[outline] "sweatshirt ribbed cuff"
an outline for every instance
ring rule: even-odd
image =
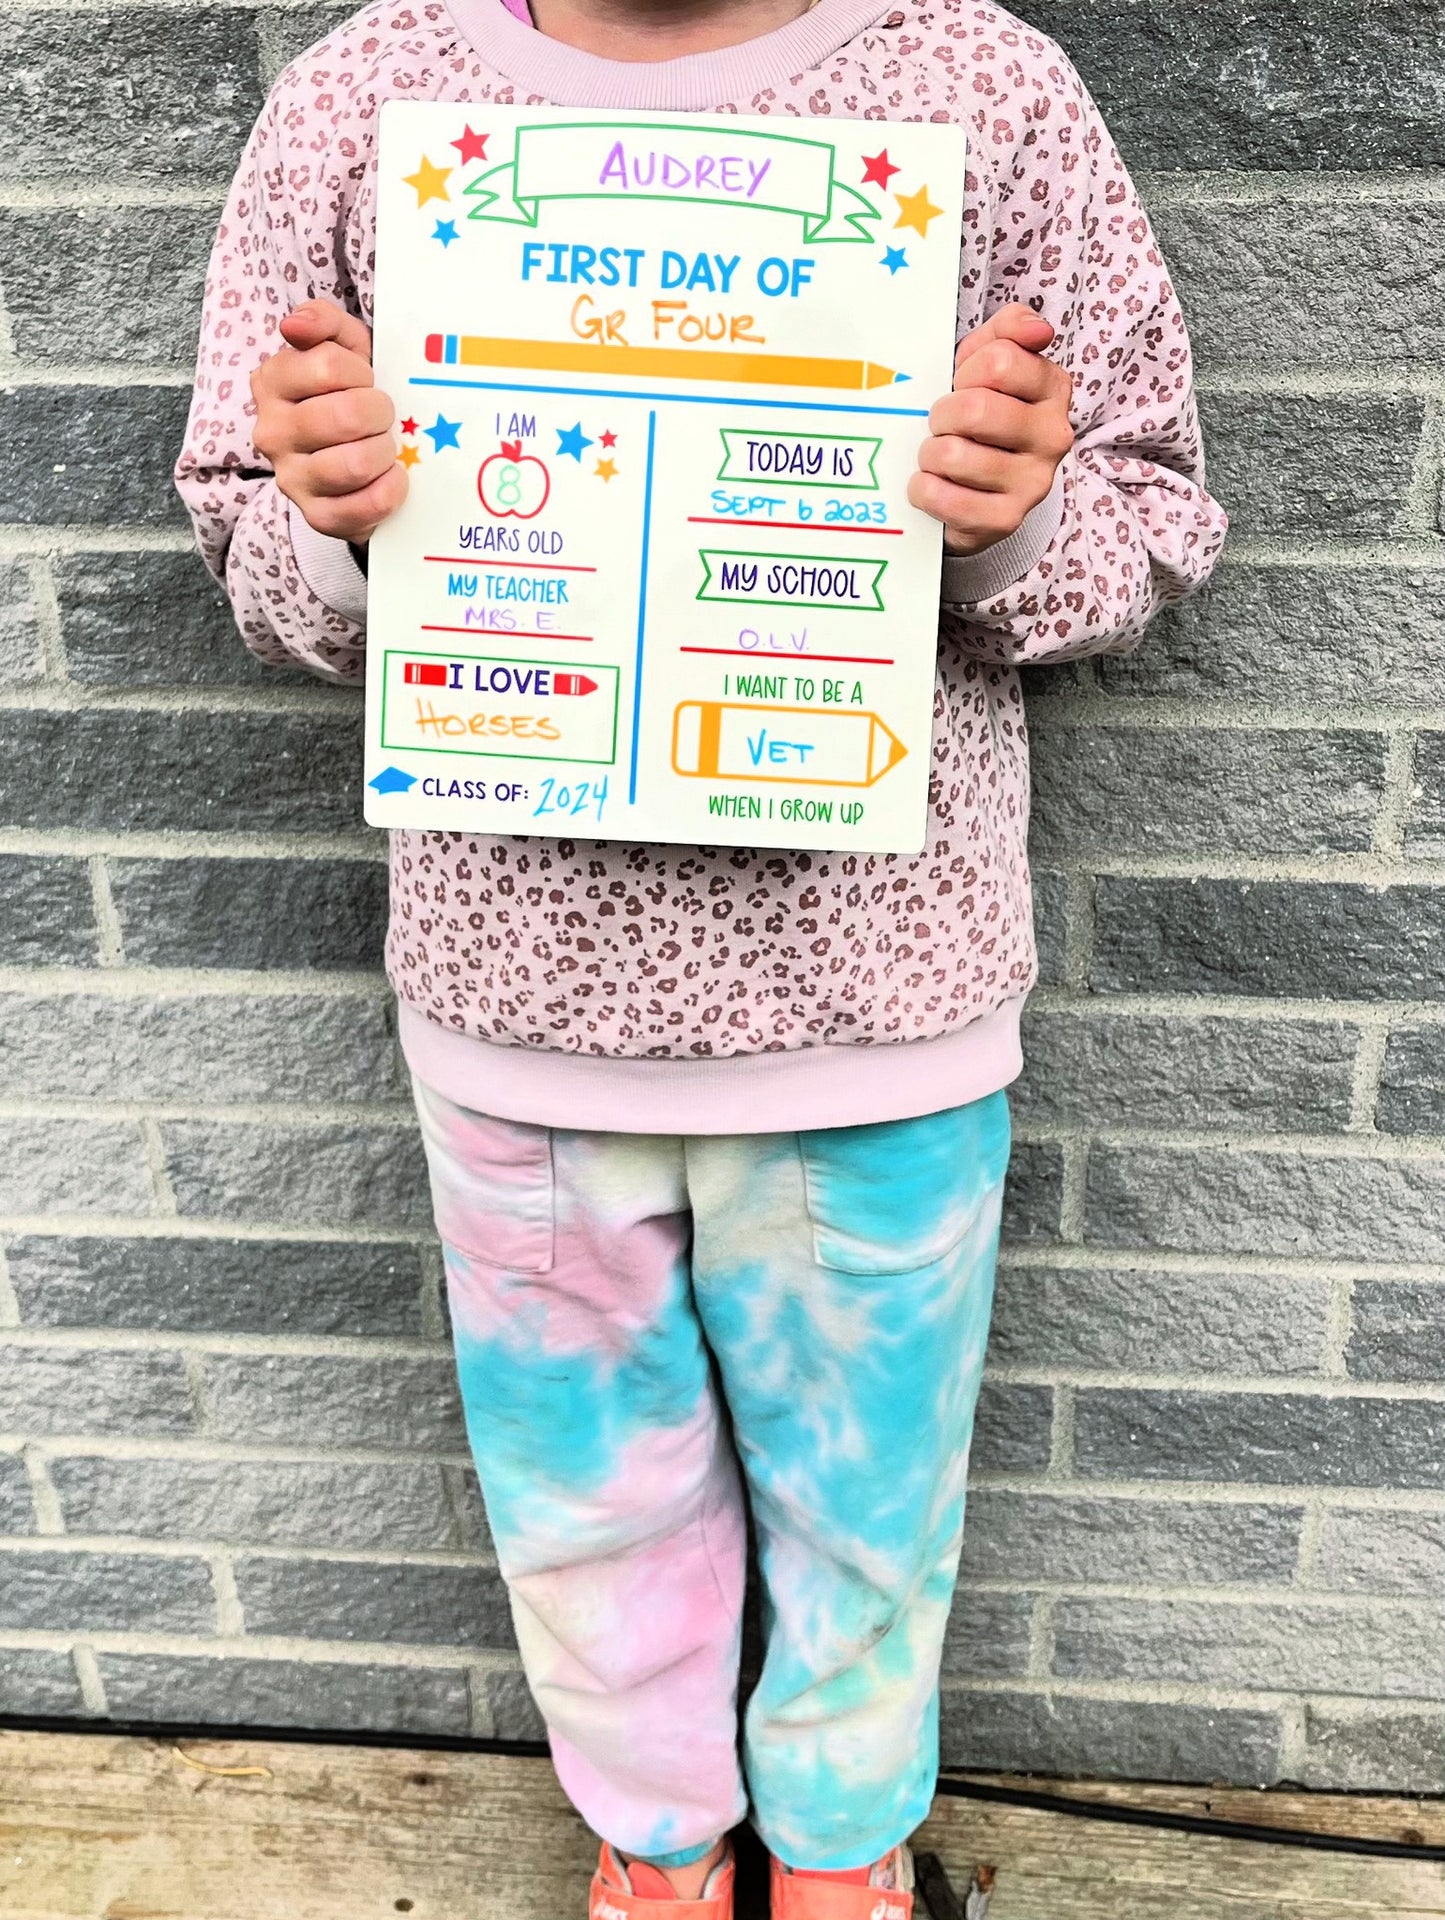
[[[367,605],[367,579],[357,563],[346,541],[319,533],[307,522],[293,501],[288,503],[288,528],[297,566],[306,585],[327,607],[357,625],[365,625]]]
[[[941,598],[946,605],[976,605],[996,598],[1030,573],[1053,544],[1063,519],[1065,503],[1064,471],[1061,464],[1048,495],[1026,517],[1014,533],[975,555],[944,555]]]

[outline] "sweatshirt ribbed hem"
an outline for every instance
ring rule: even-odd
[[[605,59],[553,40],[513,16],[500,0],[449,0],[449,10],[458,28],[489,66],[504,75],[525,93],[558,105],[592,108],[705,110],[729,102],[744,102],[794,76],[809,72],[890,11],[890,0],[819,0],[816,7],[776,31],[728,48],[667,61],[624,62]]]
[[[1057,468],[1049,494],[1027,514],[1015,532],[975,555],[945,555],[942,572],[941,599],[947,605],[976,605],[994,599],[1028,575],[1053,545],[1065,512],[1064,466]]]
[[[297,567],[307,587],[328,608],[358,625],[365,625],[367,605],[367,580],[346,541],[321,534],[311,527],[294,503],[288,504],[288,528]]]
[[[816,1130],[917,1117],[982,1098],[1008,1085],[1021,1071],[1020,997],[948,1035],[901,1044],[831,1045],[704,1060],[656,1060],[576,1054],[490,1042],[443,1027],[404,1002],[400,1006],[400,1040],[407,1064],[418,1080],[461,1106],[501,1119],[580,1130],[652,1134],[711,1135]]]

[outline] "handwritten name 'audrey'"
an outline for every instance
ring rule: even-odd
[[[630,150],[625,142],[618,139],[609,150],[599,176],[599,186],[627,192],[664,192],[693,195],[714,195],[745,201],[753,201],[772,165],[771,158],[757,161],[734,154],[701,154],[690,160],[653,149]]]

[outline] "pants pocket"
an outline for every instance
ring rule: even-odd
[[[945,1257],[959,1244],[1006,1173],[1010,1144],[1010,1126],[1006,1094],[1000,1092],[964,1106],[906,1120],[799,1134],[807,1208],[817,1263],[832,1270],[859,1275],[908,1273]]]
[[[544,1274],[553,1268],[555,1253],[555,1185],[551,1129],[498,1119],[462,1107],[418,1082],[412,1083],[427,1158],[437,1231],[445,1245],[487,1265],[522,1274]]]

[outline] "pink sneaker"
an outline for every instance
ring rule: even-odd
[[[641,1862],[624,1863],[609,1844],[602,1843],[598,1867],[592,1881],[589,1905],[590,1920],[732,1920],[735,1872],[734,1857],[730,1844],[706,1881],[701,1899],[682,1901],[661,1870]]]
[[[843,1872],[793,1871],[772,1855],[770,1875],[771,1920],[911,1920],[914,1902],[914,1876],[912,1854],[907,1845],[898,1845],[870,1867]]]

